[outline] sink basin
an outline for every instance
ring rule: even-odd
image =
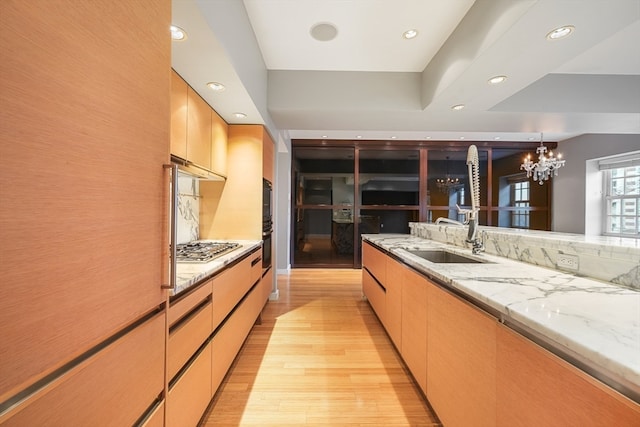
[[[483,261],[454,253],[444,250],[437,249],[433,250],[407,250],[412,254],[434,263],[483,263]]]

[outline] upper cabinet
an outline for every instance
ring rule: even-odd
[[[187,159],[187,112],[188,92],[189,88],[186,82],[176,73],[172,70],[171,77],[171,153],[183,159]]]
[[[274,182],[274,144],[266,129],[263,133],[263,178],[267,180],[272,183]]]
[[[213,110],[211,110],[211,170],[223,176],[227,176],[227,151],[228,129],[227,123]]]
[[[171,102],[171,154],[193,163],[201,167],[212,171],[226,177],[227,167],[227,144],[228,124],[172,69]]]
[[[263,125],[229,125],[228,130],[227,157],[227,178],[224,184],[204,181],[200,182],[200,191],[204,201],[201,205],[200,216],[200,234],[201,238],[262,240],[262,214],[263,178],[273,182],[273,142]]]
[[[188,91],[187,126],[187,160],[192,162],[207,169],[211,169],[211,109],[207,103],[189,86]]]

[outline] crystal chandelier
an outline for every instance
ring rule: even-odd
[[[450,177],[449,172],[449,156],[446,157],[447,162],[446,167],[446,176],[443,178],[436,178],[436,185],[439,191],[443,193],[450,193],[456,191],[464,186],[463,182],[458,178],[454,178]]]
[[[538,162],[533,162],[530,155],[525,158],[523,163],[520,168],[521,170],[525,170],[528,178],[532,176],[534,181],[538,181],[540,185],[551,177],[558,175],[557,169],[565,165],[565,160],[560,160],[561,156],[560,153],[556,159],[551,151],[546,156],[547,148],[543,144],[543,135],[541,132],[540,146],[535,149],[538,154]]]

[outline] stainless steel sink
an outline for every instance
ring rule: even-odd
[[[450,252],[445,250],[437,249],[432,250],[407,250],[412,254],[434,263],[483,263],[484,261]]]

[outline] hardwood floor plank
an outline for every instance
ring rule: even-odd
[[[268,302],[262,316],[262,323],[254,327],[214,399],[201,426],[269,426],[306,425],[313,426],[440,426],[367,302],[362,299],[360,269],[293,269],[290,274],[278,276],[280,300]]]

